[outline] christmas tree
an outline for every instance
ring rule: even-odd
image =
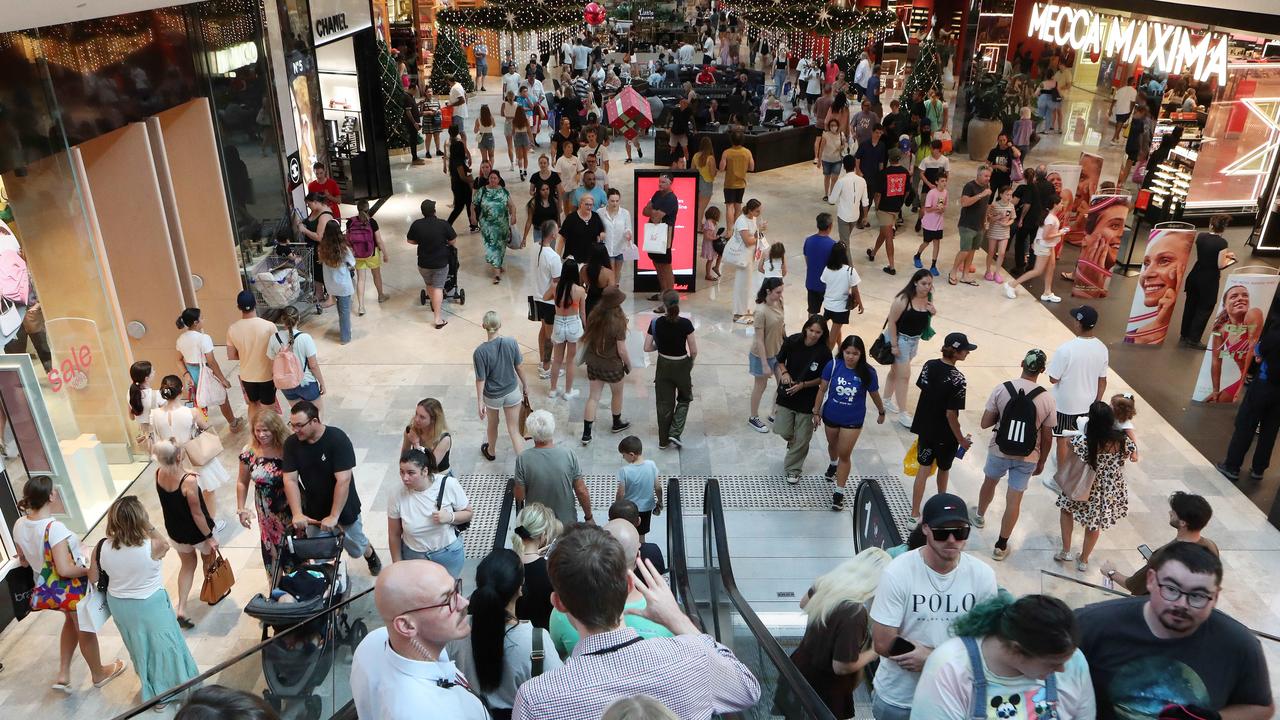
[[[385,43],[378,38],[379,80],[384,116],[384,124],[388,148],[408,148],[411,141],[404,123],[405,111],[412,101],[400,82],[398,65],[395,59],[390,53]]]
[[[910,97],[916,89],[921,90],[926,97],[930,90],[942,91],[942,79],[941,64],[937,46],[933,36],[929,35],[921,41],[919,48],[919,55],[910,70],[904,83],[902,93],[903,97]]]
[[[432,93],[439,95],[447,95],[452,84],[450,77],[460,82],[467,92],[474,92],[475,86],[469,70],[466,53],[460,44],[454,31],[442,27],[437,37],[437,41],[432,63],[430,82]]]

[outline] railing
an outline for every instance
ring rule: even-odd
[[[506,547],[508,527],[512,518],[514,505],[514,479],[509,479],[505,488],[495,531],[493,550],[500,550]],[[521,550],[516,548],[517,553]]]
[[[711,616],[716,638],[734,650],[736,656],[754,672],[761,686],[761,698],[755,706],[734,717],[751,718],[765,718],[782,715],[789,719],[834,720],[834,716],[797,668],[739,591],[733,573],[726,533],[720,490],[717,479],[711,478],[706,481],[703,501],[704,513],[703,558],[709,589],[708,611]],[[727,628],[722,627],[720,615],[720,596],[725,596],[732,610],[726,620]]]
[[[180,702],[188,692],[202,686],[216,684],[264,697],[282,716],[314,719],[338,716],[355,716],[351,712],[350,672],[352,653],[370,629],[383,626],[373,602],[373,592],[370,588],[258,643],[190,680],[117,716],[114,720],[138,717],[162,703]]]
[[[681,488],[679,478],[670,478],[666,484],[666,502],[667,562],[671,587],[684,612],[701,628],[701,620],[690,584],[687,550],[685,542]]]

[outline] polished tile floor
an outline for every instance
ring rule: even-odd
[[[535,407],[551,410],[559,423],[557,435],[578,453],[586,474],[612,474],[620,462],[615,437],[601,432],[587,449],[577,444],[586,393],[570,401],[546,399],[547,382],[535,379],[537,326],[524,319],[531,250],[509,252],[507,278],[495,287],[484,267],[481,237],[462,231],[459,240],[466,305],[448,304],[449,326],[435,331],[429,311],[418,303],[420,282],[412,249],[402,239],[423,198],[431,197],[446,214],[451,199],[439,159],[411,168],[406,156],[393,159],[395,195],[376,213],[391,254],[383,270],[391,300],[381,305],[369,287],[366,315],[354,318],[354,341],[338,345],[336,318],[331,310],[305,324],[317,338],[329,390],[324,413],[326,421],[349,432],[357,449],[356,482],[365,506],[364,524],[377,547],[386,548],[385,503],[395,484],[400,435],[419,398],[436,397],[443,403],[455,441],[452,462],[457,474],[491,474],[496,484],[513,469],[514,455],[506,439],[499,440],[496,462],[485,462],[478,451],[484,429],[477,414],[470,353],[485,337],[479,323],[486,310],[496,310],[526,353],[525,366]],[[1212,503],[1216,516],[1206,531],[1222,548],[1227,577],[1220,607],[1255,628],[1280,632],[1280,598],[1256,580],[1280,573],[1280,531],[1140,398],[1136,426],[1144,462],[1126,469],[1130,493],[1128,518],[1103,534],[1092,566],[1110,559],[1126,570],[1141,564],[1136,546],[1168,541],[1166,495],[1178,489],[1202,494]],[[683,450],[657,451],[650,368],[639,367],[626,379],[625,415],[664,475],[757,475],[771,492],[788,492],[781,479],[783,443],[776,435],[756,433],[747,423],[751,381],[745,364],[753,330],[731,322],[729,287],[701,287],[682,304],[697,329],[700,352],[693,374],[694,396]],[[935,293],[939,339],[922,345],[920,361],[939,355],[940,337],[961,330],[979,347],[961,366],[971,391],[960,423],[976,436],[982,406],[991,387],[1017,374],[1017,363],[1030,347],[1050,351],[1071,337],[1068,330],[1031,296],[1008,301],[993,284],[951,287],[941,282]],[[139,683],[131,673],[101,691],[92,690],[82,661],[73,663],[74,695],[65,696],[46,689],[56,667],[58,618],[38,614],[0,634],[0,704],[15,717],[30,712],[107,717],[134,705]],[[788,330],[795,333],[805,317],[801,244],[817,213],[832,209],[821,200],[821,177],[808,163],[749,176],[747,196],[762,199],[772,242],[785,242],[790,273],[785,303]],[[191,604],[197,626],[187,637],[200,668],[208,668],[260,639],[260,628],[240,611],[248,599],[266,587],[255,531],[226,529],[221,541],[239,579],[231,597],[213,608]],[[1011,543],[1014,553],[996,568],[1002,585],[1019,594],[1041,590],[1043,568],[1076,574],[1051,560],[1059,538],[1051,494],[1033,482]],[[897,277],[884,274],[860,252],[874,241],[874,227],[851,238],[866,309],[848,329],[871,341],[884,319],[891,298],[906,281],[918,236],[906,227],[897,243]],[[898,424],[868,425],[854,453],[854,474],[902,476],[902,458],[913,437]],[[1073,160],[1083,148],[1101,153],[1107,160],[1104,178],[1115,172],[1119,152],[1107,146],[1063,145],[1062,136],[1047,136],[1031,161]],[[975,503],[986,449],[982,442],[952,472],[951,490]],[[610,177],[631,207],[629,172],[647,164],[623,165],[621,148],[614,148]],[[626,304],[634,342],[649,322],[651,303],[630,296]],[[956,202],[952,202],[940,266],[948,267],[957,245]],[[763,505],[758,510],[797,528],[806,527],[808,513]],[[804,467],[805,474],[820,474],[826,463],[826,441],[818,435]],[[970,549],[987,562],[995,536],[994,523],[973,535]],[[124,653],[118,634],[111,625],[100,636],[105,659]],[[148,472],[133,487],[159,518]],[[354,589],[368,588],[369,577],[362,561],[351,562]],[[953,156],[953,179],[971,178],[975,163]],[[760,557],[747,534],[738,571]],[[231,467],[243,436],[225,441],[224,463]],[[218,497],[221,515],[231,518],[235,497],[227,490]],[[166,586],[175,593],[177,560],[166,558]],[[837,562],[824,548],[814,574]],[[1127,380],[1112,373],[1109,389],[1129,388]],[[998,517],[1004,502],[998,497],[988,517]],[[498,149],[499,168],[506,171],[505,151]],[[595,502],[607,508],[611,493]],[[1076,100],[1099,109],[1083,94]],[[1100,580],[1093,569],[1082,578]],[[497,103],[492,93],[480,101]]]

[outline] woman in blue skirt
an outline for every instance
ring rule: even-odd
[[[108,511],[106,536],[94,550],[89,579],[96,584],[102,572],[108,576],[107,603],[141,682],[141,697],[144,702],[194,678],[199,672],[182,635],[161,576],[161,560],[171,545],[153,525],[137,496],[128,495],[117,499]]]

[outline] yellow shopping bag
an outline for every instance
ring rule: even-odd
[[[914,478],[920,469],[917,456],[918,446],[918,437],[911,445],[904,457],[903,462],[904,473],[907,477]],[[936,464],[930,464],[927,477],[932,476],[936,468]]]

